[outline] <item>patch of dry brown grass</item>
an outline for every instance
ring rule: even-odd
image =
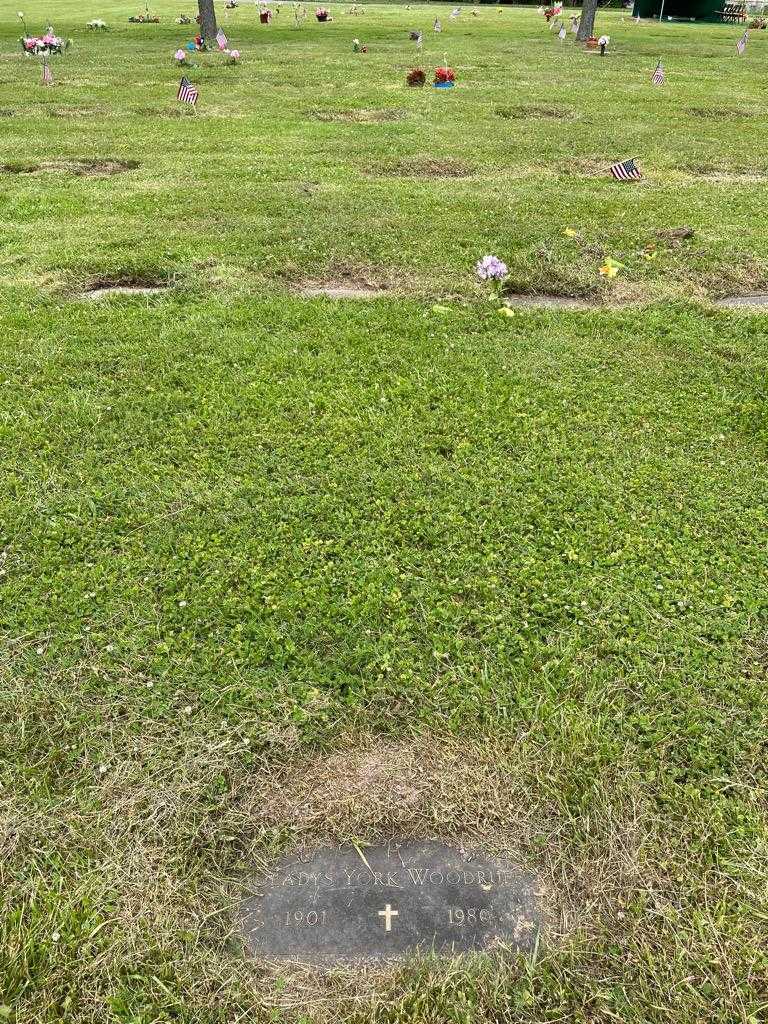
[[[381,123],[402,120],[408,116],[406,112],[395,108],[375,109],[360,108],[348,110],[316,110],[311,112],[311,117],[315,120],[326,123],[338,122],[343,123]]]
[[[279,1009],[288,1021],[378,1020],[382,1008],[403,1004],[402,1021],[436,1020],[407,1001],[427,990],[436,1001],[446,983],[475,987],[490,1009],[528,976],[520,961],[503,956],[322,971],[300,964],[259,962],[247,956],[235,923],[247,882],[285,852],[346,842],[375,843],[394,837],[432,839],[483,848],[534,873],[544,894],[547,929],[537,970],[572,972],[586,988],[601,971],[590,950],[610,942],[639,958],[659,955],[660,990],[677,942],[680,956],[713,957],[712,945],[695,931],[692,913],[722,904],[732,885],[727,870],[704,875],[694,887],[689,861],[702,820],[670,819],[644,796],[645,788],[631,755],[596,770],[583,750],[578,721],[562,721],[562,743],[550,745],[537,727],[503,735],[458,736],[445,732],[384,737],[359,729],[340,736],[331,747],[306,749],[292,725],[259,730],[206,713],[181,692],[174,717],[155,721],[143,713],[142,680],[124,680],[127,694],[138,685],[138,698],[101,699],[88,688],[89,673],[39,681],[38,688],[5,682],[4,738],[22,770],[11,776],[1,763],[0,841],[5,855],[0,862],[0,967],[5,979],[22,970],[25,988],[12,998],[33,1024],[60,1019],[66,1001],[66,1020],[84,1024],[108,1019],[110,1002],[142,994],[150,1020],[192,1006],[199,1021],[266,1020]],[[724,943],[715,970],[725,972],[734,947]],[[760,850],[751,851],[750,877],[760,878]],[[88,707],[87,717],[72,721],[73,706]],[[24,908],[20,919],[9,913],[10,907]]]
[[[505,119],[522,120],[532,118],[550,120],[570,120],[576,118],[576,112],[567,108],[543,104],[522,104],[517,106],[496,108],[496,115]]]
[[[315,1020],[330,1020],[339,1008],[366,1005],[390,984],[393,968],[323,973],[302,966],[261,964],[244,957],[233,925],[245,878],[261,869],[282,850],[298,845],[316,847],[347,841],[376,842],[397,835],[470,842],[534,869],[543,883],[551,922],[549,942],[560,943],[572,929],[595,926],[606,913],[612,917],[628,889],[637,885],[647,869],[644,846],[648,812],[635,803],[629,816],[607,797],[600,824],[576,851],[572,845],[571,824],[535,783],[536,775],[555,771],[523,738],[495,741],[435,735],[388,741],[365,733],[346,737],[326,752],[300,750],[282,737],[253,756],[240,738],[201,728],[195,738],[158,726],[148,726],[141,735],[115,728],[105,708],[100,751],[75,793],[64,789],[52,818],[21,797],[5,803],[0,816],[0,832],[7,855],[1,874],[6,897],[32,899],[39,883],[41,850],[56,862],[67,883],[66,898],[43,915],[40,939],[65,929],[59,920],[85,903],[98,909],[76,949],[58,944],[60,977],[53,988],[76,984],[81,1000],[73,1020],[102,1020],[105,994],[119,987],[120,964],[172,961],[196,1006],[213,1008],[221,999],[283,1009],[315,1007]],[[41,992],[30,1000],[31,1020],[44,1020]]]
[[[140,166],[139,161],[113,158],[84,158],[82,159],[60,159],[44,161],[37,163],[4,163],[0,169],[7,173],[26,174],[32,174],[40,172],[65,172],[81,177],[106,177],[136,169]]]
[[[433,178],[470,178],[474,172],[473,168],[465,162],[449,157],[414,156],[404,158],[374,170],[375,173],[398,177]]]
[[[413,289],[413,279],[408,280],[394,268],[385,268],[360,264],[355,264],[342,260],[332,260],[322,272],[309,276],[302,275],[297,278],[291,278],[290,268],[286,268],[282,276],[291,289],[307,297],[324,296],[331,298],[369,299],[399,294]]]

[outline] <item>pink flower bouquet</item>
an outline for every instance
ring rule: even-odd
[[[25,36],[20,39],[21,44],[24,51],[28,56],[39,56],[48,57],[54,54],[61,54],[70,44],[69,40],[66,41],[54,34],[53,30],[50,27],[43,36]]]

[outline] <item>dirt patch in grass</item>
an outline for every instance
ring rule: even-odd
[[[567,108],[548,105],[519,105],[508,107],[498,107],[495,111],[496,115],[505,119],[522,120],[532,118],[558,120],[570,120],[576,117],[575,112]]]
[[[191,106],[186,104],[182,107],[132,107],[132,112],[140,116],[154,118],[179,118],[187,116],[200,117]]]
[[[112,274],[92,279],[80,294],[81,299],[94,300],[111,296],[145,296],[161,294],[169,290],[175,284],[171,275],[136,274],[126,273],[124,274]]]
[[[610,178],[610,162],[584,158],[573,158],[564,162],[563,167],[563,174],[575,177],[591,177]]]
[[[666,247],[669,251],[680,250],[695,237],[696,232],[692,227],[686,226],[681,226],[673,228],[659,229],[654,232],[654,237],[657,239],[658,245]]]
[[[371,268],[356,267],[343,264],[333,264],[322,277],[308,277],[293,283],[291,288],[304,297],[325,297],[333,299],[373,299],[383,297],[396,291],[396,285],[391,274]]]
[[[573,158],[564,162],[562,173],[568,176],[575,177],[600,178],[626,188],[635,187],[645,187],[651,183],[641,160],[637,162],[643,176],[639,181],[621,182],[613,178],[610,171],[611,165],[617,161],[620,157],[608,157],[603,160],[592,158]]]
[[[341,111],[329,110],[313,110],[310,115],[313,119],[327,123],[333,122],[364,123],[377,123],[399,121],[405,119],[407,113],[397,109],[390,108],[386,109],[358,109]]]
[[[768,293],[768,270],[763,259],[755,256],[754,252],[743,250],[734,250],[727,263],[715,268],[699,268],[694,276],[690,277],[687,283],[689,287],[693,287],[702,300],[714,302],[726,299],[734,299],[741,300],[746,297]]]
[[[97,159],[91,160],[74,161],[70,169],[75,174],[81,176],[109,176],[137,169],[140,165],[139,161],[131,159],[127,160],[121,159]]]
[[[12,161],[3,164],[0,168],[4,173],[13,174],[29,174],[37,172],[41,169],[41,165],[32,162],[18,161]]]
[[[578,177],[602,178],[613,181],[610,171],[610,166],[615,161],[608,158],[603,160],[592,158],[573,158],[564,162],[563,167],[563,173],[569,176]]]
[[[402,159],[388,166],[383,172],[388,176],[427,178],[464,178],[469,177],[474,173],[473,168],[463,162],[449,157],[440,159],[431,157],[416,156]]]
[[[89,117],[94,116],[108,116],[110,112],[109,108],[86,106],[57,106],[55,107],[46,107],[45,112],[49,117],[54,118]]]
[[[696,178],[714,182],[735,183],[743,183],[748,184],[768,181],[768,171],[756,169],[738,168],[731,168],[719,165],[706,164],[702,165],[689,165],[681,169],[687,174]]]
[[[691,239],[695,236],[695,230],[689,226],[679,226],[681,227],[658,229],[654,232],[656,238],[662,241],[673,243],[677,243]]]
[[[293,823],[315,834],[324,833],[329,842],[334,831],[351,828],[353,832],[374,828],[385,820],[389,827],[403,827],[422,811],[434,781],[421,771],[419,750],[412,744],[401,742],[386,743],[369,740],[364,746],[332,752],[322,762],[323,785],[319,788],[311,772],[301,772],[289,781],[283,774],[271,779],[262,806],[264,817],[275,825],[283,827]]]
[[[81,177],[106,177],[137,169],[140,165],[139,161],[113,158],[91,158],[87,159],[60,159],[38,162],[12,162],[3,164],[1,170],[7,173],[28,174],[43,172],[65,172]]]
[[[707,120],[714,119],[745,119],[754,116],[755,111],[730,107],[716,106],[714,107],[693,107],[688,109],[688,112],[691,116]]]

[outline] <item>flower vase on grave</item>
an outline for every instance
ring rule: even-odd
[[[434,88],[445,89],[449,89],[454,87],[455,81],[455,75],[453,69],[445,65],[436,69],[433,84]]]

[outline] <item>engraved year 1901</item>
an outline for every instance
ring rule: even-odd
[[[324,910],[319,912],[315,911],[304,912],[298,910],[293,912],[289,911],[285,913],[284,926],[289,927],[300,927],[305,926],[312,927],[326,924],[326,911]]]

